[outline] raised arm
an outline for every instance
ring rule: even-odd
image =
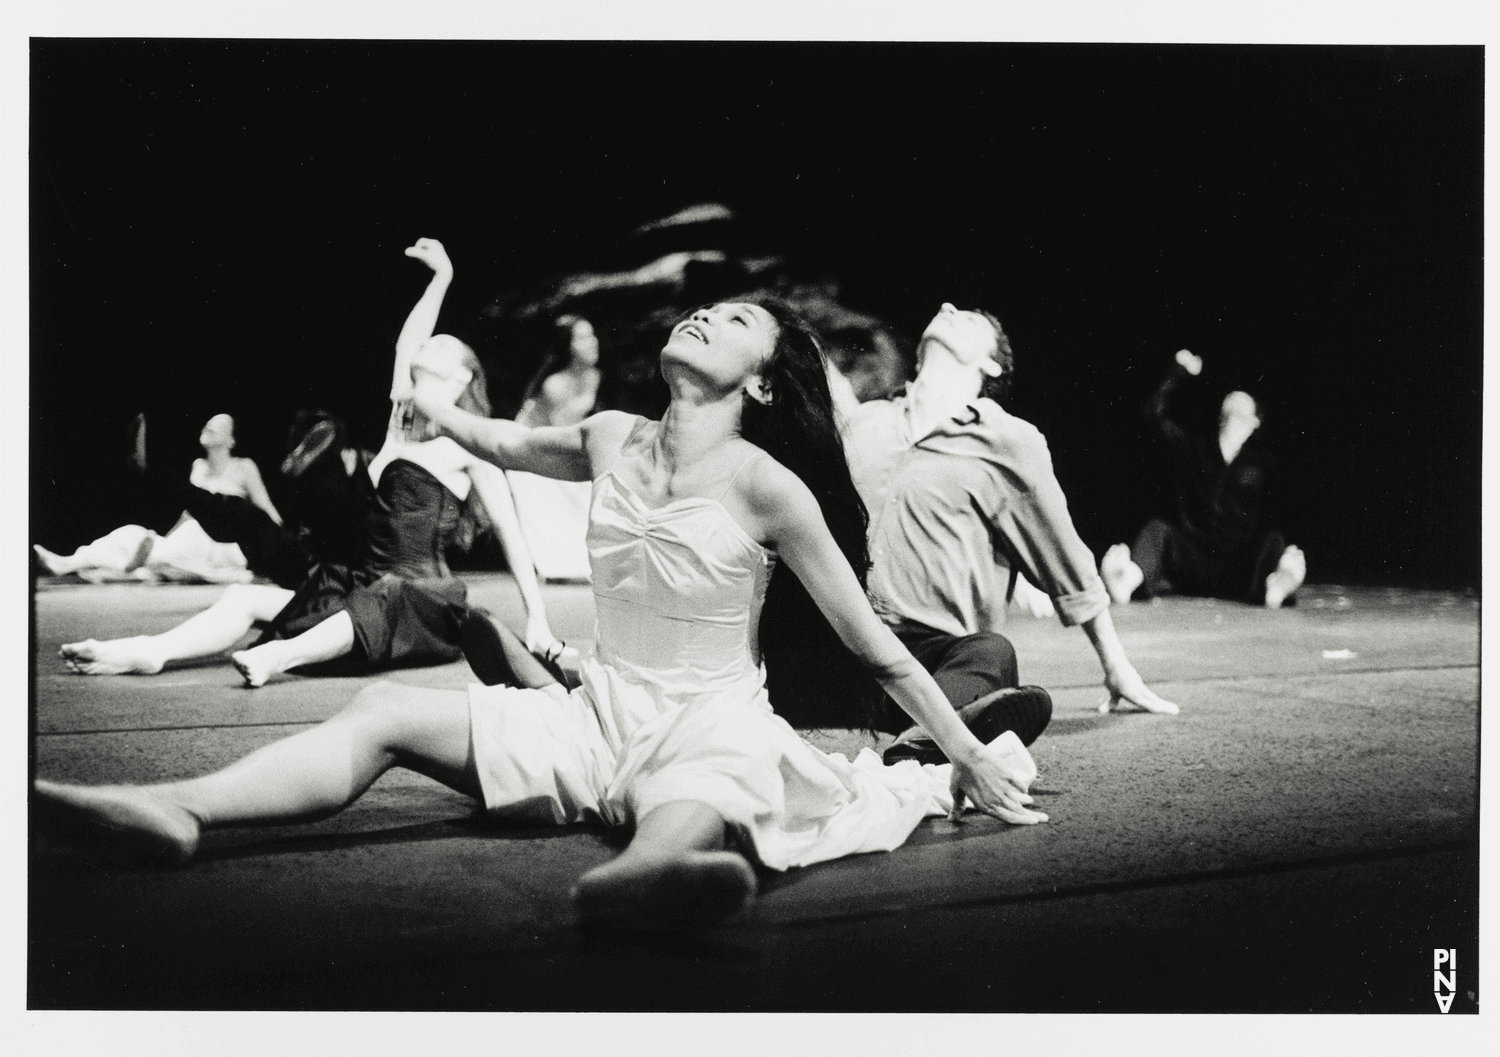
[[[1033,799],[1024,791],[1028,780],[988,750],[963,724],[932,678],[873,612],[854,574],[825,524],[815,497],[799,478],[770,459],[761,459],[746,473],[745,496],[762,530],[788,568],[796,574],[846,646],[864,663],[887,693],[931,735],[953,764],[954,819],[962,813],[965,794],[983,811],[1010,823],[1031,824],[1047,820],[1044,814],[1025,808]]]
[[[1167,375],[1148,398],[1144,409],[1147,420],[1161,435],[1174,445],[1186,440],[1186,433],[1170,414],[1170,402],[1185,377],[1200,375],[1203,365],[1203,360],[1185,348],[1175,353],[1174,362]]]
[[[434,239],[420,238],[404,251],[406,255],[424,261],[434,273],[427,288],[409,314],[397,339],[391,398],[394,404],[413,398],[411,364],[419,348],[434,333],[444,297],[453,277],[453,267],[441,243]]]

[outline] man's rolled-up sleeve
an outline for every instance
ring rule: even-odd
[[[1028,579],[1052,598],[1058,615],[1065,627],[1086,622],[1108,608],[1110,600],[1091,553],[1074,528],[1063,491],[1055,476],[1045,438],[1031,426],[1009,438],[992,463],[996,471],[997,502],[994,522],[998,552],[1016,562]]]

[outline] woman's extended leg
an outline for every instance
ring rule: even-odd
[[[70,556],[54,554],[37,544],[32,548],[52,575],[65,575],[91,568],[102,568],[123,574],[131,572],[145,561],[158,537],[148,529],[138,525],[125,525],[94,541],[79,548]]]
[[[269,677],[303,665],[332,660],[350,653],[355,641],[352,621],[347,611],[339,611],[304,633],[287,640],[273,640],[258,646],[231,654],[231,661],[243,677],[247,686],[254,688],[263,686]]]
[[[724,850],[725,821],[716,809],[699,801],[676,801],[660,805],[640,819],[634,836],[624,854],[582,876],[572,892],[581,916],[588,921],[619,924],[706,924],[724,920],[745,907],[754,897],[757,887],[754,872],[743,855]]]
[[[468,701],[465,691],[434,690],[379,683],[362,690],[344,710],[319,726],[261,748],[218,772],[185,781],[145,786],[68,786],[38,780],[35,791],[44,805],[91,825],[96,834],[114,836],[131,851],[170,861],[185,862],[195,851],[201,830],[216,827],[310,821],[334,814],[359,797],[374,781],[393,766],[405,766],[476,798],[481,795],[470,739]]]
[[[156,674],[167,661],[207,656],[229,649],[257,621],[270,621],[292,599],[293,591],[266,585],[231,585],[214,605],[174,628],[158,635],[99,641],[91,639],[63,645],[58,653],[75,673],[91,675],[122,674]]]

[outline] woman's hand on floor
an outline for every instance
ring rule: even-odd
[[[1048,815],[1025,807],[1033,801],[1024,788],[1029,782],[1026,776],[987,747],[982,747],[979,754],[971,760],[953,760],[950,790],[954,799],[949,821],[960,821],[966,800],[971,801],[976,809],[1008,823],[1030,825],[1047,821]]]

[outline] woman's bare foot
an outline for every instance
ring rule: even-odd
[[[1283,552],[1276,568],[1266,579],[1265,607],[1271,609],[1280,608],[1283,604],[1302,584],[1306,575],[1306,559],[1302,551],[1297,546],[1287,546]]]
[[[157,674],[166,662],[154,649],[149,636],[137,636],[123,639],[100,641],[92,639],[61,645],[59,655],[70,670],[77,674],[90,675],[136,674]]]
[[[39,545],[33,545],[33,549],[44,566],[50,574],[59,576],[71,574],[76,571],[79,566],[75,559],[70,556],[62,556],[48,550]]]
[[[1144,575],[1139,566],[1131,560],[1129,546],[1123,543],[1119,543],[1108,548],[1100,563],[1100,573],[1112,601],[1118,604],[1124,604],[1129,602],[1133,593],[1143,581]]]
[[[642,926],[719,924],[751,904],[758,888],[754,873],[744,856],[729,851],[694,851],[672,858],[654,859],[626,854],[585,874],[573,889],[572,898],[584,922]]]
[[[201,827],[197,819],[185,809],[171,803],[145,788],[132,786],[70,786],[37,779],[34,788],[39,823],[52,834],[82,845],[81,850],[110,857],[178,864],[186,862],[197,849]]]
[[[282,670],[268,653],[268,649],[271,644],[231,653],[231,661],[242,676],[247,687],[252,688],[262,687],[272,675],[280,674]]]

